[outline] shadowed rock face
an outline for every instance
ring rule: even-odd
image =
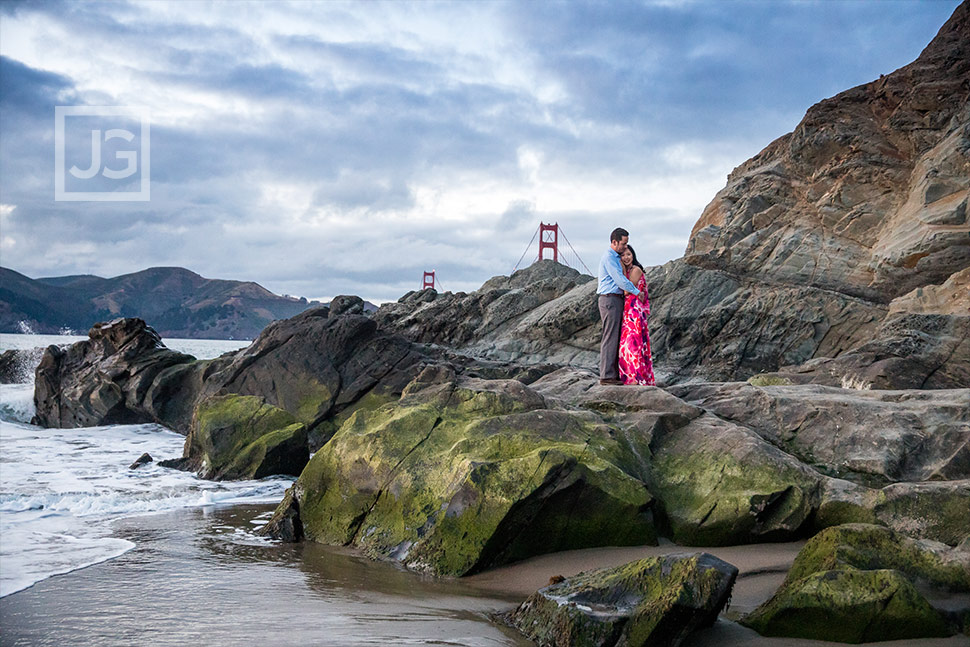
[[[174,375],[184,376],[182,369],[194,362],[194,358],[165,348],[158,334],[140,319],[123,319],[95,325],[89,333],[89,339],[63,349],[57,346],[49,346],[35,372],[35,400],[36,412],[33,423],[41,426],[62,428],[116,424],[158,422],[177,430],[185,430],[188,425],[175,414],[177,407],[168,406],[164,412],[156,410],[150,392],[153,386],[168,391]],[[186,392],[182,397],[192,399],[192,394]]]

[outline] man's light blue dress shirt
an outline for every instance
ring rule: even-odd
[[[640,290],[624,275],[619,254],[610,247],[604,254],[601,259],[598,272],[599,280],[597,294],[621,294],[626,291],[639,296]]]

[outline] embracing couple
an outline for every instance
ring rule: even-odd
[[[637,260],[635,252],[628,243],[629,233],[620,227],[611,232],[610,248],[604,254],[599,264],[598,304],[603,326],[600,356],[600,384],[622,384],[655,385],[653,370],[647,321],[649,306],[646,282],[642,266]]]

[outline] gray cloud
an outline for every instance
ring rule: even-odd
[[[231,11],[205,19],[177,12],[182,4],[2,3],[5,23],[29,17],[38,28],[0,49],[0,203],[16,206],[3,220],[2,263],[33,276],[77,273],[120,274],[153,265],[181,265],[211,277],[254,280],[277,292],[316,297],[355,292],[373,300],[393,299],[419,284],[422,270],[435,268],[445,289],[471,291],[492,275],[510,272],[539,221],[559,223],[579,257],[593,270],[612,227],[629,228],[642,263],[655,265],[682,254],[693,222],[730,169],[794,126],[811,103],[913,60],[958,3],[954,0],[935,3],[687,3],[678,6],[632,3],[382,4],[298,3],[277,11],[261,3],[236,5],[254,13],[254,23],[235,21]],[[135,86],[160,117],[152,123],[152,201],[147,203],[59,202],[53,201],[53,106],[115,104]],[[473,11],[481,29],[453,39],[454,20]],[[67,29],[73,38],[47,49],[34,46]]]

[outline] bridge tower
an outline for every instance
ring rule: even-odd
[[[558,242],[559,228],[558,223],[554,224],[546,224],[540,222],[540,232],[538,260],[542,260],[544,250],[548,249],[552,250],[552,260],[558,263]]]

